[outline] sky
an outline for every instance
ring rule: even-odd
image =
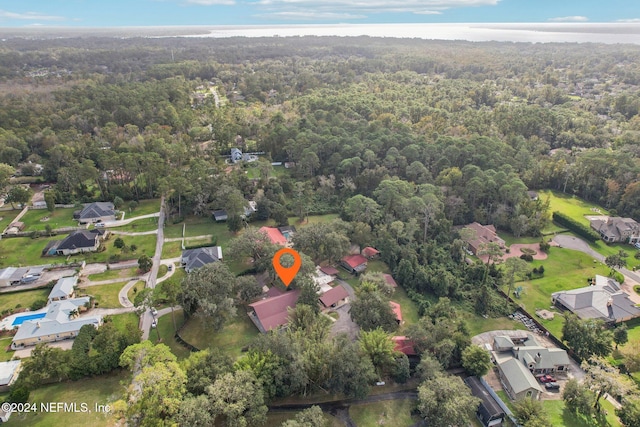
[[[163,26],[172,25],[264,25],[362,23],[441,23],[568,22],[640,22],[640,2],[635,0],[393,0],[142,0],[0,0],[0,27],[51,26],[82,27]]]

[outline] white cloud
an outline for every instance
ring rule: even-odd
[[[17,13],[4,10],[0,10],[0,21],[9,20],[26,20],[49,21],[61,21],[66,19],[61,16],[50,15],[34,12]]]
[[[620,19],[615,22],[626,23],[640,23],[640,18],[633,18],[631,19]]]
[[[567,16],[565,17],[561,17],[551,18],[547,20],[550,22],[586,22],[590,20],[587,17],[583,16]]]
[[[426,10],[424,11],[417,11],[413,12],[416,14],[425,15],[440,15],[443,13],[440,11],[430,10]]]
[[[198,5],[204,6],[219,5],[233,5],[235,4],[235,0],[185,0],[185,4]]]
[[[495,6],[502,0],[328,0],[324,1],[318,0],[258,0],[250,4],[259,6],[265,10],[265,14],[259,16],[280,16],[285,13],[291,16],[304,12],[311,19],[336,19],[333,15],[341,17],[352,15],[359,17],[364,14],[405,13],[411,13],[423,15],[439,15],[448,9],[466,7]]]
[[[276,19],[305,20],[334,20],[357,19],[363,19],[367,17],[366,15],[360,15],[345,13],[298,11],[285,11],[281,12],[276,12],[257,15],[262,18]]]

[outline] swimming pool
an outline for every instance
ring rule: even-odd
[[[17,316],[13,321],[12,326],[16,326],[21,325],[24,321],[38,319],[45,317],[46,313],[34,313],[36,314],[32,314],[21,316]]]

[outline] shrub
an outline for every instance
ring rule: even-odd
[[[616,281],[621,284],[624,283],[624,279],[625,279],[623,274],[619,272],[615,272],[613,276]]]
[[[590,242],[596,242],[600,238],[599,234],[587,226],[560,212],[555,211],[552,216],[553,220],[560,225],[564,226]]]
[[[539,274],[543,275],[545,270],[543,265],[540,265],[538,269]]]
[[[32,311],[38,310],[46,306],[47,300],[45,299],[38,299],[31,304],[30,309]]]
[[[539,248],[541,252],[548,253],[550,249],[550,245],[549,242],[548,242],[543,239],[539,244]]]
[[[533,260],[533,256],[529,254],[523,254],[520,256],[520,260],[521,259],[528,262],[532,262]]]

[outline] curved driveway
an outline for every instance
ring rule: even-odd
[[[552,240],[561,247],[581,251],[593,257],[603,263],[606,257],[595,251],[583,240],[574,236],[562,235],[556,235]],[[620,268],[618,271],[635,284],[640,284],[640,275],[632,271],[625,268]],[[632,292],[627,291],[632,297],[632,299],[636,297],[635,292],[631,291]]]

